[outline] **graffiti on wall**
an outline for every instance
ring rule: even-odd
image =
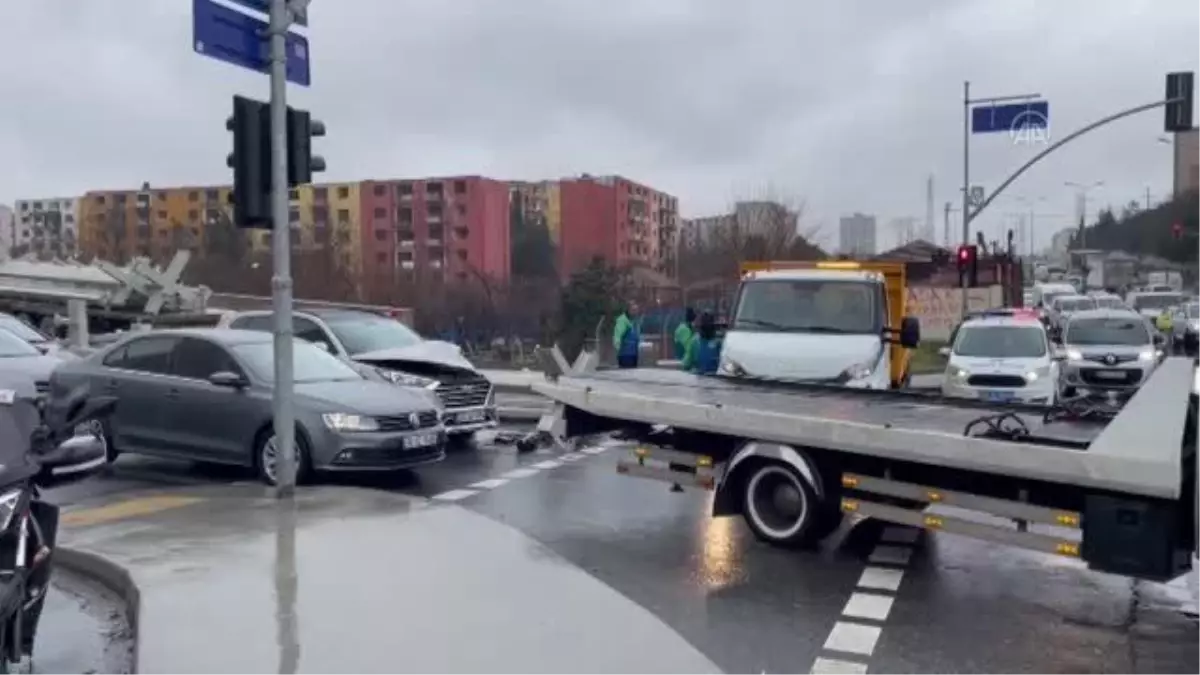
[[[962,292],[961,288],[910,286],[907,291],[906,314],[915,317],[920,321],[922,340],[947,340],[953,328],[960,321],[962,314]],[[1003,305],[1002,286],[997,286],[968,289],[968,311],[979,311]]]

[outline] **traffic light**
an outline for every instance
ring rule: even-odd
[[[1178,132],[1189,131],[1193,125],[1193,100],[1194,72],[1177,72],[1167,74],[1166,87],[1166,99],[1176,101],[1165,105],[1165,121],[1164,128],[1166,132]]]
[[[978,282],[978,246],[974,245],[960,245],[957,251],[957,263],[960,285],[965,281],[967,286],[972,287],[976,287]]]
[[[233,133],[233,151],[227,158],[227,166],[233,170],[233,223],[240,228],[270,228],[272,223],[270,194],[271,182],[271,156],[269,104],[240,96],[233,96],[233,116],[226,121],[226,128]]]
[[[323,157],[312,155],[312,138],[325,136],[325,124],[313,119],[308,111],[294,109],[289,107],[287,111],[287,132],[288,144],[287,148],[288,180],[289,188],[312,183],[312,173],[325,171],[326,167]]]

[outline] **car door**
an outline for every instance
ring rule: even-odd
[[[223,345],[203,338],[186,336],[180,339],[173,350],[171,360],[172,383],[167,392],[171,445],[181,452],[198,460],[225,463],[246,464],[251,457],[250,446],[256,429],[261,420],[257,415],[259,409],[253,403],[250,392],[212,384],[208,377],[217,372],[232,372],[245,378],[246,374]]]
[[[170,386],[170,355],[179,338],[168,335],[149,335],[130,340],[105,356],[93,382],[94,389],[106,395],[117,396],[118,402],[110,423],[114,445],[124,451],[143,454],[162,455],[175,455],[168,442],[167,393]]]

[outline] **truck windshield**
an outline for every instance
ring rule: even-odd
[[[1063,342],[1074,345],[1127,345],[1132,346],[1149,344],[1151,340],[1145,321],[1140,318],[1094,318],[1073,320],[1068,325]]]
[[[1135,298],[1133,304],[1135,310],[1152,309],[1164,309],[1170,306],[1177,304],[1182,300],[1182,296],[1175,294],[1157,294],[1153,295],[1142,295]]]
[[[859,281],[840,281],[809,279],[796,280],[778,280],[768,279],[743,282],[732,329],[746,331],[811,332],[850,334],[879,334],[885,324],[882,288],[878,283]]]
[[[1046,355],[1047,347],[1045,331],[1039,326],[965,326],[959,333],[954,348],[954,354],[969,357],[1008,358],[1038,358]]]

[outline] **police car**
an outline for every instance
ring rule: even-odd
[[[953,333],[950,345],[940,351],[948,360],[941,389],[944,396],[976,399],[999,403],[1012,402],[1053,405],[1056,398],[1059,366],[1046,329],[1034,314],[999,311],[969,316]]]

